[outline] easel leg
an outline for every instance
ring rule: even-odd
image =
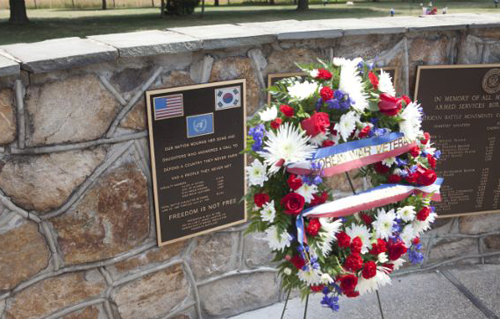
[[[287,304],[289,300],[291,291],[291,289],[289,289],[287,295],[285,303],[283,309],[281,316],[281,319],[285,318],[284,317],[285,312],[286,310]]]
[[[308,304],[309,300],[309,293],[306,298],[305,308],[304,312],[304,316],[303,319],[306,319],[307,317]]]

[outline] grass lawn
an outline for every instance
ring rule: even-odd
[[[344,3],[338,3],[332,2],[325,6],[318,4],[310,5],[310,10],[306,12],[297,12],[294,5],[258,6],[254,5],[250,6],[237,5],[233,6],[207,7],[203,19],[199,15],[199,7],[196,13],[190,16],[168,16],[164,19],[159,19],[159,8],[151,8],[110,9],[106,11],[87,9],[38,9],[28,10],[28,15],[31,21],[30,25],[20,26],[12,26],[7,23],[9,10],[0,10],[0,44],[6,44],[24,42],[34,42],[54,38],[77,36],[82,37],[91,35],[186,26],[231,23],[268,21],[288,19],[305,20],[336,18],[350,18],[388,16],[390,8],[394,8],[397,15],[410,15],[417,16],[421,11],[419,4],[421,0],[416,0],[412,2],[356,2],[354,6],[348,6]],[[449,7],[448,13],[500,13],[500,9],[495,8],[492,0],[482,0],[474,2],[437,0],[433,3],[437,8]]]

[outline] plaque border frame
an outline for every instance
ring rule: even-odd
[[[147,90],[145,93],[147,113],[149,142],[153,192],[153,198],[155,215],[157,243],[159,247],[202,235],[210,233],[247,222],[248,218],[247,204],[244,204],[244,219],[205,230],[167,241],[162,241],[161,234],[160,216],[159,212],[158,189],[156,174],[155,154],[154,145],[153,122],[153,117],[151,109],[151,95],[162,94],[183,91],[181,92],[206,88],[236,84],[241,84],[243,91],[243,103],[242,107],[244,119],[243,122],[243,150],[246,146],[247,114],[246,115],[247,108],[246,83],[246,79],[236,79],[238,80],[233,80],[207,83],[161,89]],[[247,192],[247,178],[245,172],[243,175],[244,190],[245,196]],[[245,168],[247,165],[247,156],[243,154]]]
[[[415,85],[414,98],[415,102],[417,100],[418,94],[420,75],[422,69],[453,69],[468,68],[466,69],[475,68],[489,68],[496,67],[500,68],[500,63],[490,63],[486,64],[462,64],[440,65],[417,65],[417,73]],[[460,213],[445,215],[440,215],[438,214],[437,218],[440,219],[460,217],[469,216],[473,216],[500,213],[500,209],[496,210],[476,211],[473,212]]]

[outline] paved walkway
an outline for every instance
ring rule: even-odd
[[[380,290],[382,305],[386,319],[481,319],[485,318],[500,319],[500,265],[467,265],[443,268],[433,272],[417,273],[393,278],[392,286],[385,287]],[[307,319],[316,319],[338,318],[347,319],[379,319],[380,315],[375,292],[355,299],[342,298],[340,302],[341,309],[336,314],[318,304],[323,294],[316,294],[310,298]],[[230,319],[279,319],[284,302],[249,312],[234,317]],[[285,317],[287,319],[303,319],[304,307],[299,298],[295,298],[289,301]]]

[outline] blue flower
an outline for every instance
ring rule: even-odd
[[[335,99],[331,99],[327,101],[326,102],[329,109],[340,109],[341,107],[339,101],[340,100]]]
[[[316,176],[313,181],[314,184],[317,185],[321,184],[323,181],[321,177],[320,176]]]
[[[345,94],[340,90],[338,89],[339,90],[335,90],[334,93],[334,99],[338,100],[342,100]]]
[[[323,104],[323,99],[320,97],[317,102],[316,105],[316,109],[318,112]]]
[[[396,157],[396,163],[398,167],[402,167],[406,165],[407,165],[407,161],[402,159],[398,157]]]
[[[252,150],[256,152],[261,150],[262,149],[263,139],[265,132],[265,128],[263,124],[260,124],[256,126],[249,129],[248,135],[252,136],[254,143],[252,146]]]
[[[437,160],[438,159],[441,157],[441,151],[440,150],[436,150],[434,154],[434,156]]]
[[[423,262],[424,258],[423,254],[420,252],[416,250],[411,249],[409,253],[408,252],[408,257],[411,263],[415,265],[417,264],[421,264]]]

